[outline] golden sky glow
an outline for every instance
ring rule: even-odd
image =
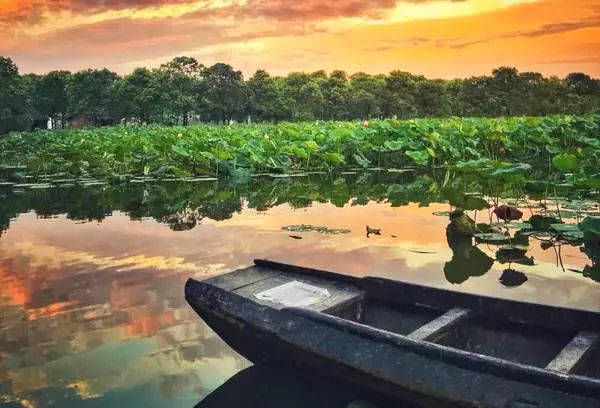
[[[375,0],[371,1],[353,0],[339,1],[237,0],[206,1],[184,0],[109,0],[101,2],[90,0],[0,0],[0,55],[8,55],[20,66],[22,72],[44,72],[55,69],[75,70],[90,67],[107,67],[124,74],[139,66],[156,66],[177,55],[192,55],[203,63],[228,62],[248,75],[258,69],[266,69],[273,74],[285,74],[293,70],[341,69],[351,72],[361,71],[383,73],[399,69],[434,77],[450,78],[484,74],[501,65],[513,65],[524,71],[535,70],[545,74],[563,76],[572,71],[583,71],[600,77],[600,0]]]

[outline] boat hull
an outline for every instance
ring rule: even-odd
[[[517,369],[514,376],[507,376],[505,371],[499,375],[483,370],[474,369],[472,364],[460,364],[448,359],[442,351],[438,356],[435,352],[423,353],[405,344],[397,344],[393,338],[386,340],[386,333],[376,333],[375,337],[363,334],[360,325],[331,316],[291,309],[276,310],[211,285],[191,280],[186,286],[186,298],[195,311],[229,346],[255,364],[266,363],[297,367],[333,377],[420,406],[469,406],[499,408],[569,407],[596,408],[600,406],[600,398],[592,387],[584,389],[583,394],[568,393],[554,388],[551,380],[546,387],[542,377],[538,383],[523,381]]]

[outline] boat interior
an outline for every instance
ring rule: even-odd
[[[376,278],[358,278],[257,259],[254,266],[209,279],[208,283],[275,309],[298,307],[349,321],[417,341],[434,343],[451,348],[566,374],[600,379],[600,313],[538,305],[447,291]]]

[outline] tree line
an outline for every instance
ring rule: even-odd
[[[168,125],[185,125],[197,121],[220,123],[253,121],[258,122],[400,118],[459,116],[489,117],[522,115],[535,116],[554,114],[582,114],[600,111],[600,81],[582,73],[572,73],[564,78],[547,77],[535,72],[520,72],[514,67],[498,67],[490,75],[450,80],[431,79],[401,71],[393,71],[386,75],[373,75],[361,72],[350,75],[343,71],[293,72],[284,77],[273,76],[261,69],[245,81],[241,72],[224,63],[204,66],[192,57],[178,57],[156,69],[138,68],[128,75],[120,76],[107,69],[90,69],[77,72],[53,71],[45,75],[19,74],[18,68],[10,58],[0,57],[0,134],[15,130],[27,130],[38,120],[52,119],[53,127],[63,127],[82,120],[85,125],[97,125],[121,123],[156,123]]]

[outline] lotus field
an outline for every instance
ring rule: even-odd
[[[199,176],[238,177],[261,173],[285,173],[311,171],[333,171],[351,168],[443,167],[495,177],[519,174],[529,177],[541,173],[544,179],[571,183],[582,188],[600,189],[600,171],[597,164],[600,158],[600,115],[586,116],[563,116],[536,118],[458,119],[387,120],[363,122],[325,122],[222,126],[200,125],[186,127],[130,126],[15,133],[0,139],[0,166],[18,171],[16,175],[34,177],[57,173],[74,177],[119,178],[126,180],[132,177],[169,178]]]

